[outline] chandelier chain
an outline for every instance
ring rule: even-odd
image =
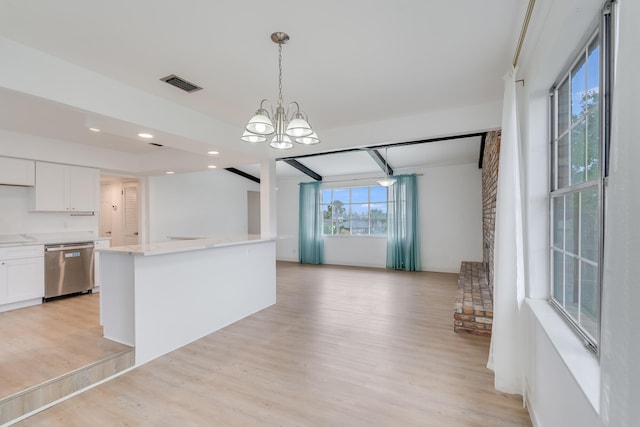
[[[279,54],[278,60],[279,64],[279,96],[278,103],[281,107],[283,103],[282,84],[282,44],[278,44]]]

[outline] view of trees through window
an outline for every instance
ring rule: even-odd
[[[323,234],[328,235],[385,235],[387,230],[387,188],[379,186],[370,186],[366,187],[337,188],[323,189],[322,194]]]
[[[601,82],[600,67],[601,50],[597,33],[584,48],[569,71],[565,74],[551,94],[553,131],[551,157],[552,165],[551,188],[551,249],[552,279],[551,300],[566,315],[595,347],[598,342],[600,311],[600,282],[599,278],[601,223],[600,206],[601,192],[599,183],[602,175],[601,158],[602,153],[600,95]]]

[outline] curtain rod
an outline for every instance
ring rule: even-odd
[[[368,178],[364,178],[344,179],[339,180],[323,181],[319,181],[319,183],[336,183],[340,182],[357,181],[368,180],[370,181],[379,179],[379,177],[372,177]],[[415,176],[422,176],[425,174],[421,173],[416,173]],[[297,184],[300,185],[301,183]],[[392,174],[391,177],[393,176]]]
[[[535,0],[529,0],[528,8],[527,9],[521,31],[516,50],[513,60],[513,67],[517,66],[519,58],[526,34],[533,10],[535,4]]]

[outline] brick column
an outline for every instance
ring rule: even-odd
[[[493,288],[493,275],[494,241],[497,185],[498,177],[498,165],[501,135],[501,131],[492,131],[487,134],[484,147],[482,166],[482,192],[483,214],[483,247],[484,253],[483,260],[487,269],[487,277],[491,291]]]

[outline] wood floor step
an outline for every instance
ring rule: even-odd
[[[0,425],[16,419],[35,410],[65,397],[126,370],[134,365],[134,348],[120,352],[93,363],[4,398],[0,399]]]

